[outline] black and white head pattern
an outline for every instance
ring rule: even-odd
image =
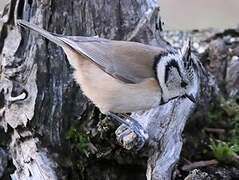
[[[197,66],[195,60],[192,58],[191,53],[190,40],[181,50],[164,53],[160,54],[155,57],[155,61],[154,70],[160,86],[162,90],[162,100],[161,104],[166,102],[177,97],[188,97],[191,101],[195,102],[195,97],[198,90],[199,84],[199,80],[197,70]]]

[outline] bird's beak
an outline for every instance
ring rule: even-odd
[[[196,103],[196,99],[195,98],[191,93],[191,95],[185,94],[186,97],[194,103]]]

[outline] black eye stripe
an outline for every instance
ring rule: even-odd
[[[185,81],[182,81],[181,83],[181,87],[184,88],[188,85]]]
[[[166,52],[162,52],[164,53],[159,54],[154,57],[153,70],[156,72],[157,65],[162,57],[166,56],[169,54]]]
[[[161,58],[168,55],[168,53],[166,52],[162,52],[164,53],[161,53],[155,56],[154,58],[153,69],[155,76],[155,77],[158,81],[157,67],[158,64]]]
[[[182,78],[181,74],[181,70],[180,72],[178,64],[176,61],[177,60],[172,59],[166,66],[165,77],[165,84],[167,82],[168,78],[168,73],[171,67],[177,68],[175,69],[177,70],[180,77]]]
[[[187,57],[190,58],[185,60],[184,58],[184,67],[187,69],[191,68],[189,67],[192,66],[193,63],[194,65],[192,58],[191,57]]]

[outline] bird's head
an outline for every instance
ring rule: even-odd
[[[196,63],[191,56],[191,52],[190,41],[188,41],[181,50],[171,52],[162,54],[156,57],[155,62],[155,68],[156,76],[159,82],[159,84],[162,90],[162,97],[161,104],[163,104],[174,98],[179,97],[186,97],[190,99],[194,104],[196,101],[195,97],[198,90],[199,82],[199,78],[197,73],[197,69],[195,63]]]

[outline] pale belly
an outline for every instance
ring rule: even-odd
[[[85,95],[100,109],[102,113],[113,112],[117,113],[124,112],[132,112],[136,111],[149,109],[158,106],[160,102],[161,96],[160,90],[154,79],[149,79],[145,82],[138,84],[127,84],[116,79],[104,72],[93,64],[88,64],[82,67],[81,71],[77,70],[74,76],[76,80],[80,85]]]
[[[160,102],[161,98],[161,92],[156,80],[152,77],[144,82],[137,84],[127,84],[119,80],[114,78],[103,71],[94,64],[88,59],[85,58],[78,54],[73,54],[67,53],[67,49],[64,49],[67,54],[70,64],[75,68],[74,77],[77,82],[80,86],[86,96],[99,108],[102,113],[107,114],[107,112],[116,112],[114,113],[131,112],[149,109],[158,106]]]

